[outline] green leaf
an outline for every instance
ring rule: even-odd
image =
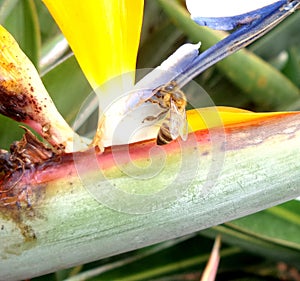
[[[90,279],[94,281],[99,280],[116,280],[120,281],[149,280],[154,280],[154,278],[163,277],[165,278],[175,276],[181,272],[188,273],[193,273],[200,278],[200,276],[209,258],[213,245],[213,241],[201,236],[196,236],[186,241],[181,241],[182,239],[173,240],[169,242],[162,243],[156,246],[146,248],[135,253],[136,259],[131,262],[111,271],[100,275],[96,278]],[[233,258],[240,253],[240,249],[226,246],[221,251],[222,260]],[[164,247],[164,248],[149,255],[147,252],[151,253],[156,248],[161,248]],[[76,279],[71,279],[68,281],[75,281]]]
[[[54,20],[47,9],[43,2],[39,0],[35,0],[35,4],[38,16],[38,18],[39,22],[42,45],[43,45],[49,41],[53,40],[53,36],[54,37],[58,35],[62,33],[61,32],[58,27]]]
[[[0,24],[2,25],[4,24],[6,19],[15,7],[19,1],[20,0],[1,0],[0,3]]]
[[[180,40],[183,36],[182,32],[177,29],[169,23],[164,23],[158,28],[149,36],[147,38],[140,47],[139,54],[138,64],[137,68],[153,68],[161,64],[163,60],[167,58],[172,52],[176,50],[176,47],[180,46]]]
[[[50,71],[44,75],[42,79],[50,95],[56,104],[59,111],[63,116],[67,122],[71,123],[75,118],[78,112],[86,97],[92,92],[91,88],[81,70],[74,56],[71,56],[58,64]]]
[[[266,60],[272,58],[279,55],[283,50],[287,50],[296,45],[300,44],[299,28],[300,24],[300,13],[297,12],[286,19],[270,32],[265,35],[255,42],[249,46],[249,49]]]
[[[39,23],[35,5],[33,0],[23,0],[18,2],[16,6],[7,18],[4,25],[8,30],[14,37],[19,44],[21,48],[30,59],[37,68],[38,68],[41,41],[39,27]]]
[[[300,87],[300,47],[299,49],[300,44],[298,45],[296,45],[290,48],[288,52],[288,60],[283,70],[283,73],[288,77],[299,87]]]
[[[19,128],[19,123],[6,117],[2,115],[0,115],[0,148],[3,149],[9,150],[10,144],[11,144],[15,141],[20,139],[25,131],[23,129]]]
[[[300,250],[300,214],[300,202],[295,200],[289,202],[246,217],[244,217],[221,226],[215,227],[214,229],[217,233],[221,233],[224,241],[233,245],[238,246],[255,254],[270,258],[278,262],[283,261],[290,263],[300,268],[299,254]],[[216,234],[213,230],[205,230],[202,233],[211,237]]]

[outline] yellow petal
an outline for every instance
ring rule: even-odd
[[[136,60],[142,22],[143,10],[143,0],[90,0],[86,1],[78,0],[44,0],[44,2],[65,36],[69,43],[82,69],[91,85],[94,89],[108,80],[124,73],[134,71],[136,66]],[[132,72],[132,83],[134,78]]]

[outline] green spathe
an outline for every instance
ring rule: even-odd
[[[123,207],[118,211],[99,203],[83,184],[97,185],[99,194],[107,187],[108,179],[99,180],[99,172],[110,172],[109,183],[114,186],[120,182],[133,180],[112,166],[112,153],[108,151],[98,157],[99,170],[89,170],[91,159],[86,151],[77,160],[77,166],[86,167],[84,173],[88,174],[89,183],[77,175],[72,156],[68,155],[54,166],[35,171],[32,175],[36,179],[30,184],[35,196],[32,202],[32,208],[19,210],[18,222],[11,217],[8,210],[2,208],[1,225],[1,257],[0,264],[1,280],[12,280],[36,276],[64,268],[113,255],[183,235],[249,214],[294,198],[300,195],[300,153],[299,149],[300,131],[299,115],[295,113],[261,120],[259,124],[249,126],[237,125],[226,128],[225,159],[221,171],[212,169],[209,177],[198,168],[195,178],[190,179],[187,174],[182,178],[189,186],[177,200],[171,200],[169,204],[153,211],[136,214],[126,212],[126,202],[122,202],[121,198],[116,198]],[[199,167],[210,166],[212,153],[208,148],[210,138],[207,131],[199,131],[195,133],[198,145],[198,150],[203,152]],[[141,161],[146,147],[155,147],[154,142],[148,142],[131,145],[133,162]],[[165,152],[176,158],[176,143],[167,146]],[[141,181],[141,185],[145,191],[148,184],[153,189],[155,178],[151,181]],[[165,165],[166,173],[172,174],[172,166]],[[119,169],[124,168],[127,162],[119,160]],[[186,157],[194,159],[191,150],[187,150]],[[21,230],[27,229],[27,240]],[[145,162],[150,158],[144,157]],[[15,269],[11,270],[12,263]]]

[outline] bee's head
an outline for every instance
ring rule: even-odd
[[[165,92],[166,91],[169,92],[173,92],[175,88],[175,86],[171,83],[167,85],[164,87]]]

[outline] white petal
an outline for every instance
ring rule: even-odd
[[[287,1],[265,0],[186,0],[186,4],[188,9],[192,16],[203,17],[229,17],[239,15],[253,11],[278,2],[285,2]]]
[[[273,0],[216,0],[212,1],[194,0],[186,0],[187,7],[191,14],[191,18],[200,25],[211,27],[211,28],[221,30],[228,30],[236,28],[238,26],[251,23],[253,21],[263,16],[266,16],[272,13],[277,9],[279,9],[282,5],[286,4],[286,0],[281,0],[277,1]]]

